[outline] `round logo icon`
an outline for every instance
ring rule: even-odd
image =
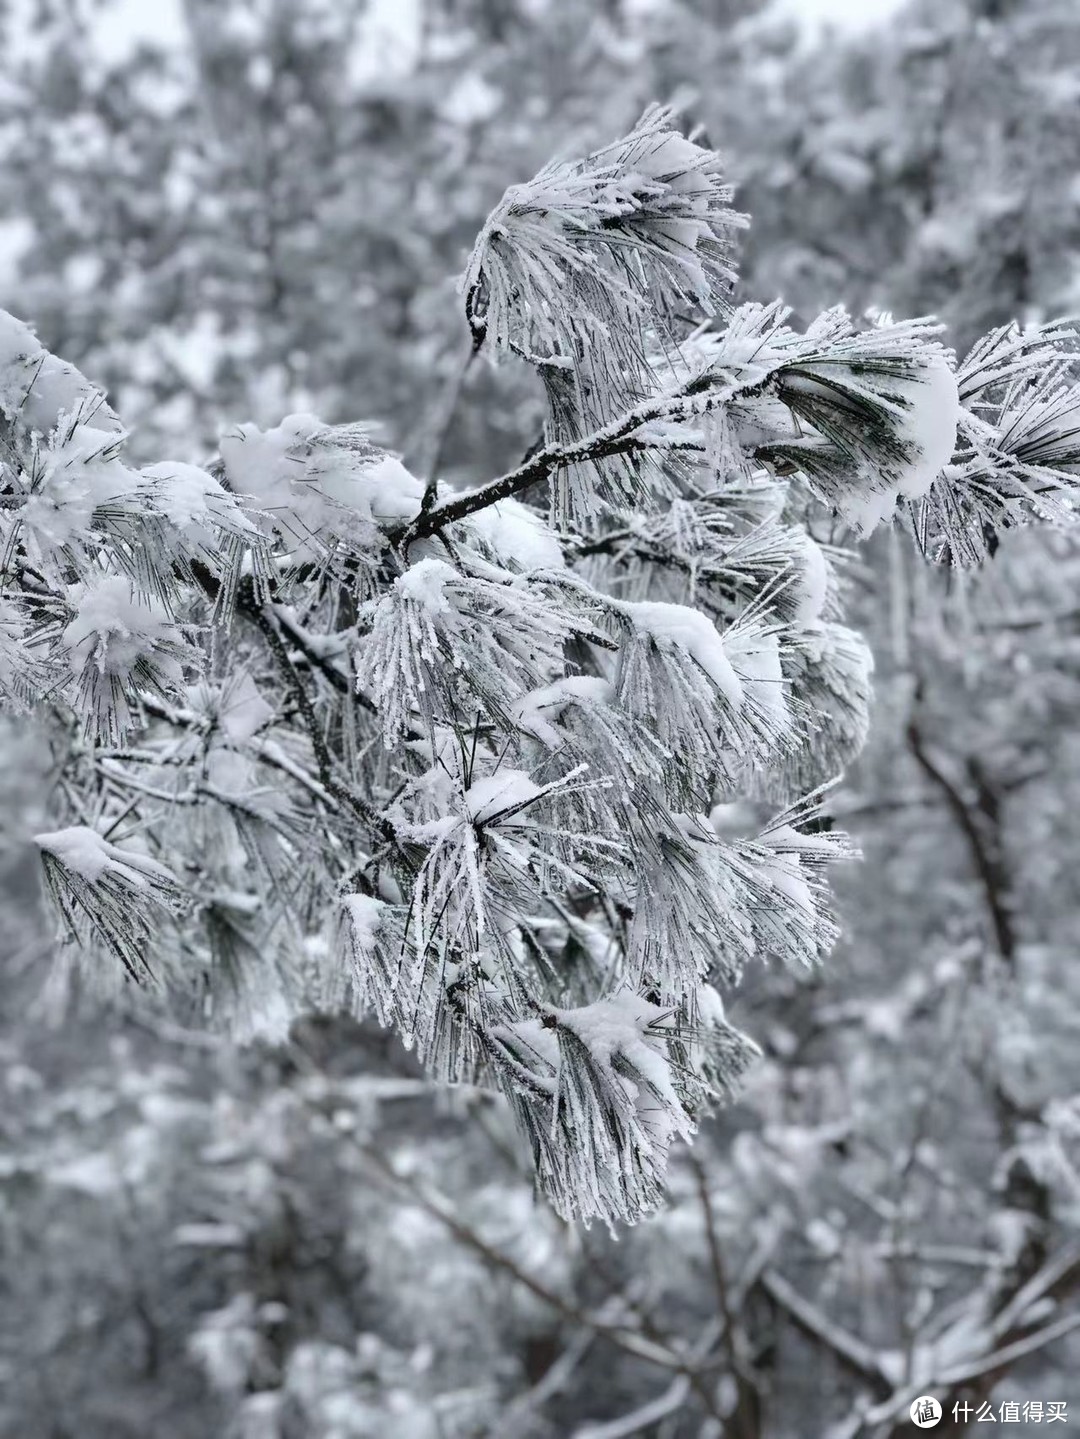
[[[942,1418],[942,1408],[939,1402],[932,1396],[920,1396],[910,1406],[910,1418],[917,1428],[931,1428],[936,1426]]]

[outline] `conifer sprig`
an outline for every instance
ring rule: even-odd
[[[443,1080],[490,1084],[504,1093],[529,1139],[540,1184],[564,1215],[631,1221],[660,1203],[667,1155],[710,1105],[729,1097],[756,1049],[727,1019],[721,996],[757,958],[803,968],[820,962],[836,939],[825,870],[851,848],[818,821],[825,791],[866,741],[872,657],[843,619],[845,553],[810,533],[819,514],[860,535],[902,515],[928,555],[953,563],[979,560],[1003,525],[1073,517],[1080,462],[1080,430],[1068,327],[997,331],[957,366],[931,321],[853,320],[834,308],[799,332],[782,305],[732,304],[733,240],[741,225],[716,155],[682,136],[671,112],[651,109],[631,134],[579,162],[555,165],[508,191],[477,239],[463,287],[473,348],[526,358],[550,402],[544,444],[509,474],[463,491],[415,477],[360,426],[327,426],[308,413],[226,432],[213,465],[128,465],[122,425],[99,391],[9,316],[0,316],[0,701],[41,717],[58,753],[54,830],[39,836],[49,893],[86,966],[138,988],[153,974],[166,1001],[240,1036],[280,1036],[310,1007],[375,1014]]]

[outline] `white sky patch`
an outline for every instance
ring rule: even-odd
[[[186,29],[180,0],[113,0],[95,14],[91,28],[95,50],[102,59],[114,63],[123,61],[145,41],[179,49],[185,43]]]
[[[351,76],[355,81],[368,84],[387,80],[410,73],[419,61],[423,31],[423,0],[371,0],[362,22],[357,42],[350,57]]]
[[[0,221],[0,293],[9,294],[15,285],[19,261],[34,240],[34,231],[29,221],[22,217],[14,217]]]
[[[817,32],[829,25],[850,30],[867,30],[890,19],[906,0],[773,0],[775,11],[800,21],[807,30]]]

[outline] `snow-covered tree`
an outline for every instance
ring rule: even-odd
[[[99,981],[164,994],[237,1035],[279,1034],[309,1009],[368,1011],[399,1032],[438,1078],[500,1087],[529,1138],[539,1181],[563,1215],[632,1220],[658,1204],[669,1149],[709,1105],[730,1094],[756,1048],[726,1020],[722,997],[753,957],[812,967],[836,938],[823,868],[849,848],[821,817],[823,793],[866,738],[870,662],[865,643],[842,623],[842,554],[812,539],[805,518],[830,509],[857,535],[898,518],[932,559],[977,562],[997,529],[1069,512],[1079,455],[1067,329],[996,330],[958,364],[930,320],[854,322],[837,308],[797,331],[781,305],[735,304],[733,246],[742,226],[716,155],[679,131],[670,112],[651,108],[626,138],[509,189],[478,236],[461,285],[472,354],[525,361],[540,376],[548,403],[544,439],[509,473],[464,491],[410,472],[359,425],[327,426],[308,413],[225,431],[209,469],[166,460],[137,470],[124,461],[125,430],[103,394],[8,315],[0,327],[0,406],[2,410],[0,688],[7,706],[31,711],[54,738],[53,828],[37,836],[47,885],[79,964]]]

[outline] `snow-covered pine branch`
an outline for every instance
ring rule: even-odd
[[[731,1093],[755,1048],[728,1020],[722,1000],[752,958],[812,966],[836,939],[823,870],[849,848],[815,821],[826,790],[866,739],[871,662],[865,643],[843,624],[843,554],[813,537],[814,516],[832,509],[856,536],[903,515],[928,553],[955,563],[980,558],[997,526],[1071,514],[1079,456],[1067,328],[998,332],[958,366],[929,321],[858,324],[836,309],[797,332],[781,304],[732,306],[734,214],[716,155],[682,136],[668,112],[652,109],[625,140],[510,189],[480,234],[464,279],[465,314],[477,348],[522,356],[538,370],[550,403],[545,445],[510,474],[462,492],[423,484],[357,426],[328,426],[306,413],[224,433],[216,464],[128,466],[122,424],[90,381],[45,351],[20,321],[0,316],[0,699],[46,726],[55,751],[54,831],[39,837],[50,892],[90,974],[155,986],[212,1026],[275,1037],[309,1008],[374,1012],[442,1077],[501,1087],[531,1140],[539,1181],[564,1215],[632,1220],[660,1201],[667,1152],[709,1104]]]

